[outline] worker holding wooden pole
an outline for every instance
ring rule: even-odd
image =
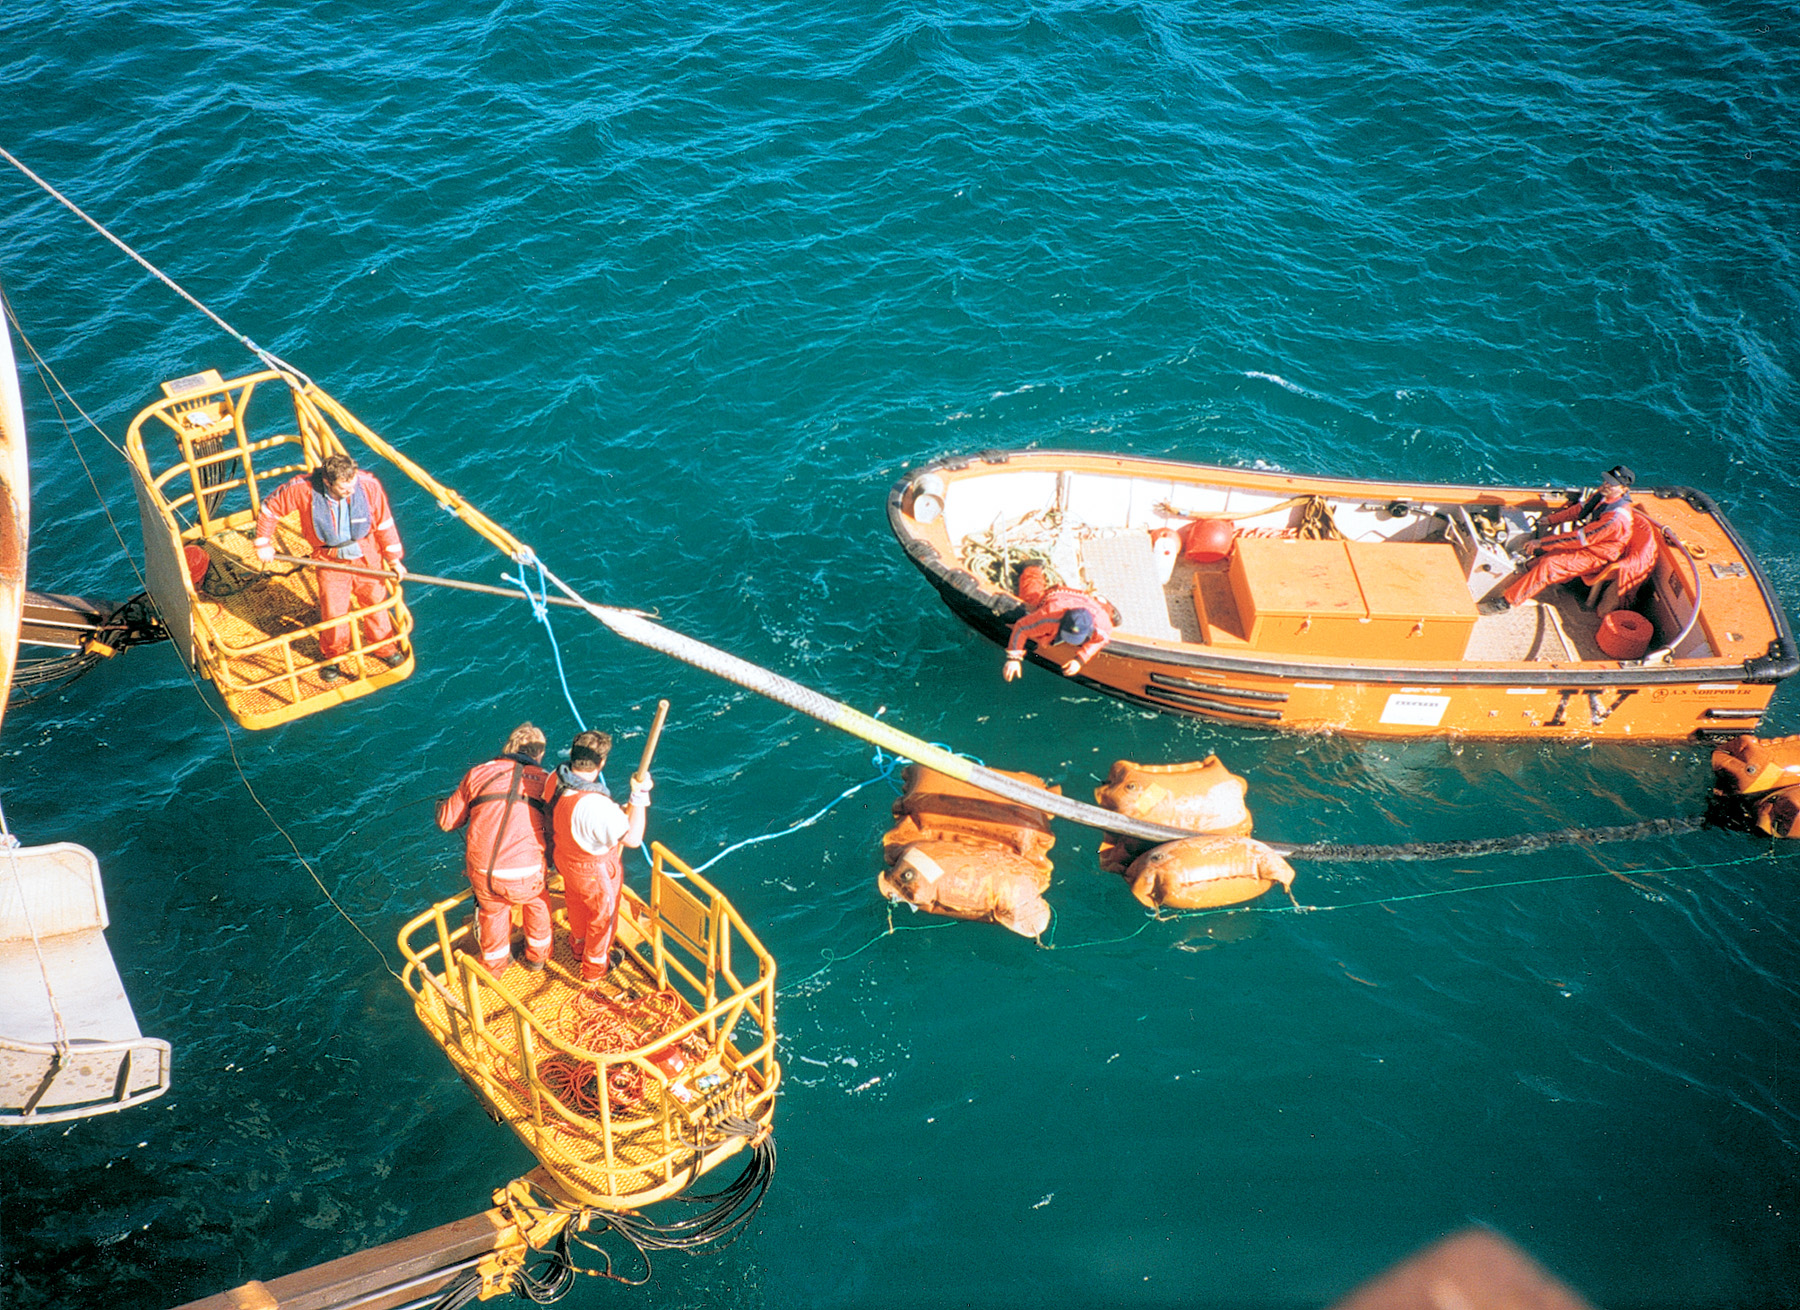
[[[653,782],[648,769],[668,713],[668,701],[659,704],[637,772],[632,775],[628,803],[623,809],[611,799],[600,773],[613,745],[609,733],[583,730],[572,741],[569,760],[551,776],[544,797],[549,809],[550,861],[562,875],[572,948],[581,984],[602,980],[609,970],[623,880],[623,848],[642,846]]]

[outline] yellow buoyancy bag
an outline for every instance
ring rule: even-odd
[[[1048,928],[1052,912],[1040,894],[1044,885],[1033,865],[1012,852],[951,841],[921,841],[904,846],[893,864],[877,881],[883,895],[927,912],[959,919],[997,923],[1023,936],[1036,937]]]
[[[1148,908],[1200,909],[1235,904],[1258,897],[1277,884],[1289,890],[1295,875],[1292,866],[1269,846],[1250,837],[1214,835],[1178,840],[1153,848],[1137,858],[1128,870],[1133,895]]]
[[[1252,830],[1252,819],[1244,803],[1247,781],[1227,769],[1213,754],[1203,761],[1151,766],[1124,760],[1114,762],[1107,783],[1095,791],[1098,805],[1132,818],[1207,835],[1248,836]],[[1124,873],[1154,843],[1107,832],[1098,852],[1102,869]]]

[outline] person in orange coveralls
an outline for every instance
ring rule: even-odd
[[[446,833],[465,826],[465,870],[477,903],[476,920],[480,962],[496,976],[507,967],[511,957],[511,908],[522,906],[524,923],[524,965],[528,970],[541,971],[553,950],[553,927],[545,877],[545,791],[550,778],[541,765],[546,743],[543,732],[527,721],[513,730],[500,757],[477,765],[466,773],[455,792],[437,805],[436,823]]]
[[[273,533],[277,519],[298,512],[300,528],[317,560],[343,560],[365,569],[391,568],[398,579],[404,577],[403,549],[385,492],[375,475],[362,471],[348,455],[331,454],[312,473],[296,475],[263,501],[256,526],[255,549],[264,564],[274,560]],[[316,571],[322,620],[328,621],[354,609],[377,604],[388,598],[387,586],[378,579],[320,568]],[[395,668],[407,659],[396,644],[381,645],[395,633],[388,611],[379,610],[360,620],[366,653]],[[350,650],[348,625],[339,625],[320,633],[320,648],[326,661],[338,660]],[[342,682],[348,675],[335,663],[326,663],[317,674],[324,683]]]
[[[1499,597],[1482,602],[1480,609],[1483,614],[1500,613],[1533,597],[1550,586],[1579,577],[1592,582],[1603,568],[1623,556],[1632,535],[1632,510],[1629,492],[1636,476],[1625,466],[1616,466],[1603,475],[1600,488],[1584,499],[1540,518],[1536,530],[1567,524],[1571,530],[1531,541],[1525,549],[1540,556]]]
[[[622,848],[642,846],[652,781],[647,773],[641,781],[634,776],[628,806],[622,810],[611,798],[600,775],[613,741],[607,732],[582,731],[573,740],[568,761],[549,778],[545,792],[552,863],[562,876],[572,946],[583,984],[601,980],[609,970],[623,880]]]
[[[1062,665],[1064,676],[1074,676],[1112,638],[1113,622],[1108,606],[1094,597],[1073,588],[1048,586],[1042,567],[1034,563],[1023,566],[1018,579],[1018,595],[1032,610],[1013,625],[1007,646],[1003,675],[1006,682],[1019,678],[1027,643],[1034,643],[1042,648],[1059,643],[1076,648],[1075,657]]]

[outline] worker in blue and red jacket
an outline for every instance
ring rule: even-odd
[[[514,905],[522,906],[524,925],[524,965],[528,970],[541,971],[553,952],[553,927],[546,883],[545,789],[551,778],[541,766],[547,740],[542,731],[527,721],[512,731],[500,756],[470,768],[454,793],[438,804],[435,822],[446,833],[465,826],[465,873],[475,894],[479,960],[497,977],[511,961],[511,910]]]
[[[254,544],[258,558],[267,565],[275,556],[273,537],[276,520],[297,514],[299,527],[316,561],[339,560],[361,569],[392,571],[396,581],[405,576],[404,551],[385,492],[375,475],[361,470],[348,455],[333,453],[311,472],[297,475],[263,500],[256,524]],[[315,571],[322,620],[328,622],[356,608],[375,607],[390,596],[385,582],[368,576],[321,568]],[[387,641],[396,632],[387,610],[378,608],[360,620],[366,654],[396,668],[407,658],[398,645]],[[349,653],[351,645],[348,624],[322,630],[318,640],[325,660],[336,661]],[[355,676],[331,661],[317,671],[321,681],[331,685]]]
[[[622,850],[642,847],[653,779],[647,774],[632,778],[629,802],[623,809],[611,798],[601,773],[613,743],[606,732],[584,730],[572,740],[568,762],[546,781],[545,799],[549,806],[550,859],[562,877],[572,948],[582,984],[597,982],[608,974],[624,877]]]
[[[1569,530],[1533,539],[1524,549],[1539,557],[1496,598],[1482,603],[1483,613],[1498,613],[1526,601],[1551,586],[1579,577],[1592,583],[1603,569],[1625,554],[1633,533],[1632,505],[1629,490],[1636,480],[1632,470],[1621,465],[1606,471],[1599,488],[1584,499],[1541,517],[1535,529],[1540,534],[1547,528],[1566,525]]]
[[[1111,638],[1114,623],[1108,606],[1093,596],[1073,588],[1049,586],[1042,567],[1034,563],[1023,566],[1018,579],[1018,595],[1032,610],[1013,625],[1007,646],[1003,676],[1008,682],[1019,678],[1028,642],[1042,649],[1058,644],[1074,650],[1074,657],[1061,665],[1064,676],[1074,676]]]

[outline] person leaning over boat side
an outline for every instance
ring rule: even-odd
[[[1483,614],[1500,613],[1533,597],[1550,586],[1579,577],[1592,583],[1601,570],[1624,555],[1632,534],[1632,509],[1629,489],[1636,480],[1631,470],[1621,465],[1606,471],[1598,489],[1586,498],[1540,518],[1535,529],[1541,533],[1545,528],[1568,524],[1570,530],[1530,541],[1524,549],[1540,556],[1497,597],[1481,603],[1480,609]]]
[[[256,525],[255,548],[259,560],[266,564],[274,560],[273,533],[277,519],[298,512],[301,529],[316,559],[353,561],[363,568],[390,567],[398,579],[404,577],[403,549],[385,491],[373,474],[361,470],[348,455],[331,454],[311,473],[297,475],[264,500]],[[388,598],[385,584],[375,578],[320,568],[316,573],[322,620],[328,621],[355,609],[379,604]],[[387,609],[366,615],[360,622],[367,653],[394,668],[407,658],[395,644],[380,645],[395,634]],[[351,643],[347,624],[320,633],[320,647],[325,660],[334,661],[349,653]],[[320,668],[318,678],[327,684],[343,681],[348,675],[334,662]]]
[[[544,797],[549,807],[550,860],[562,876],[572,944],[583,984],[600,981],[608,972],[623,882],[622,848],[642,846],[652,781],[647,773],[641,781],[634,777],[627,807],[623,810],[612,799],[600,774],[613,743],[607,732],[582,731],[572,741],[568,762],[546,781]]]
[[[524,967],[541,971],[553,950],[553,927],[545,874],[545,789],[550,777],[541,766],[547,738],[528,721],[513,729],[500,756],[475,766],[465,774],[456,790],[436,807],[436,823],[446,833],[465,826],[465,872],[475,895],[478,951],[482,964],[495,976],[506,968],[511,955],[511,907],[522,906],[525,938]]]
[[[1002,675],[1007,682],[1019,678],[1028,642],[1043,648],[1058,644],[1076,648],[1075,657],[1062,665],[1064,676],[1074,676],[1112,638],[1113,620],[1107,606],[1097,598],[1073,588],[1048,586],[1041,566],[1029,563],[1019,572],[1018,595],[1032,609],[1012,626]]]

